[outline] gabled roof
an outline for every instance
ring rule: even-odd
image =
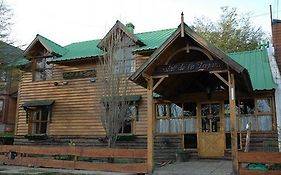
[[[253,90],[270,90],[276,88],[277,86],[274,82],[271,71],[270,66],[268,55],[266,49],[259,49],[261,50],[257,50],[242,52],[232,53],[228,54],[231,58],[243,66],[248,70],[253,87]]]
[[[0,58],[1,64],[7,65],[8,66],[13,63],[19,60],[23,57],[23,50],[19,49],[21,48],[15,47],[5,42],[1,41],[0,42]]]
[[[222,61],[226,64],[233,70],[239,74],[242,73],[244,78],[245,80],[246,78],[246,84],[249,89],[252,89],[252,87],[247,70],[242,66],[233,60],[227,55],[222,51],[220,50],[200,36],[185,24],[183,24],[184,26],[184,34],[188,36],[203,48]],[[148,68],[150,66],[158,59],[160,59],[159,56],[162,52],[172,44],[181,34],[181,26],[179,26],[175,32],[155,51],[145,63],[141,65],[139,69],[133,74],[130,77],[131,80],[143,86],[146,86],[146,82],[143,81],[143,79],[142,75]]]
[[[103,52],[102,50],[98,48],[98,44],[99,44],[101,40],[97,39],[99,40],[93,40],[81,42],[73,43],[65,46],[65,48],[69,51],[61,57],[55,59],[51,62],[57,63],[55,62],[71,61],[79,59],[83,59],[91,57],[95,57],[100,56]],[[145,46],[139,47],[138,47],[133,51],[138,52],[139,52],[158,49],[157,48],[176,30],[174,27],[173,29],[169,29],[139,33],[134,34],[135,36],[145,43]]]
[[[118,19],[115,24],[109,31],[105,36],[100,42],[98,45],[99,48],[103,48],[103,46],[107,39],[110,38],[110,37],[114,32],[115,31],[119,29],[124,33],[135,43],[140,46],[144,46],[145,44],[138,38],[132,33],[128,31],[128,28],[122,24]]]
[[[25,49],[24,54],[26,56],[28,52],[34,45],[35,44],[38,42],[40,42],[46,49],[46,50],[52,54],[56,55],[57,56],[61,56],[65,54],[68,50],[67,49],[52,41],[38,34],[37,34],[35,38],[27,48]]]

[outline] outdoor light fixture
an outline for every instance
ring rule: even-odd
[[[95,83],[96,82],[96,78],[91,78],[90,81],[91,83]]]
[[[68,84],[68,81],[65,81],[61,82],[54,82],[54,86],[63,86]]]

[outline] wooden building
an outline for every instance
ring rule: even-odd
[[[19,76],[19,71],[18,69],[14,67],[13,63],[18,61],[18,60],[22,59],[23,55],[23,51],[20,49],[4,42],[0,41],[0,133],[1,133],[0,137],[2,137],[3,136],[5,132],[13,132],[15,123],[17,104],[17,95]]]
[[[257,50],[238,53],[226,54],[198,35],[184,23],[177,28],[139,33],[134,33],[134,27],[131,23],[125,26],[118,20],[106,36],[115,30],[121,30],[125,37],[129,38],[131,42],[129,47],[132,51],[132,59],[120,60],[128,69],[124,74],[133,81],[129,84],[130,101],[136,110],[123,125],[120,131],[120,139],[116,145],[122,147],[147,148],[147,136],[153,139],[154,147],[152,153],[157,161],[174,160],[177,152],[186,150],[194,156],[207,157],[220,157],[229,156],[231,145],[231,134],[230,115],[234,116],[233,121],[237,121],[237,129],[238,139],[237,143],[238,149],[242,148],[246,129],[246,124],[250,122],[254,140],[251,149],[263,149],[268,148],[266,144],[261,138],[267,138],[268,143],[277,143],[277,134],[274,91],[276,85],[273,81],[266,49],[262,48]],[[18,105],[15,136],[15,144],[67,145],[71,141],[77,145],[92,146],[105,146],[105,133],[100,120],[101,111],[103,106],[101,92],[103,91],[100,74],[99,59],[104,52],[98,47],[104,39],[73,43],[66,46],[62,46],[38,34],[24,52],[25,56],[29,62],[23,67],[24,71],[18,91]]]

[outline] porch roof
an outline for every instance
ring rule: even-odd
[[[169,64],[173,65],[172,61],[177,62],[177,61],[182,62],[185,60],[193,64],[197,64],[193,58],[198,58],[200,62],[203,59],[216,60],[220,62],[224,63],[228,70],[236,74],[240,84],[241,88],[246,89],[250,93],[253,89],[249,75],[247,69],[241,65],[215,46],[207,41],[195,32],[189,27],[184,23],[178,26],[177,30],[164,42],[136,72],[132,74],[129,78],[136,83],[146,88],[146,83],[144,76],[154,76],[158,77],[158,72],[157,71],[159,67],[165,65]],[[201,89],[205,88],[209,85],[205,84],[210,78],[214,77],[212,73],[208,75],[205,73],[198,70],[195,76],[190,76],[190,74],[183,74],[181,73],[177,76],[172,76],[173,72],[163,75],[167,77],[164,84],[168,85],[175,84],[174,89],[165,90],[165,88],[159,86],[159,91],[156,90],[157,93],[166,93],[167,96],[168,94],[171,96],[177,95],[172,91],[177,91],[179,94],[179,90],[183,91],[188,89],[186,87],[192,88],[191,92],[192,91],[196,90],[199,85]],[[186,53],[190,53],[190,48],[194,49],[205,55],[205,58],[201,56],[197,55],[191,54],[187,60],[183,58],[187,56],[182,55],[177,58],[175,54],[185,51]],[[188,83],[190,86],[183,82],[195,82],[200,81],[196,78],[202,78],[199,83],[192,87],[193,83]],[[220,79],[228,78],[227,77],[223,70],[223,75],[218,75]],[[219,81],[215,81],[211,84],[215,87],[218,82]],[[163,79],[156,82],[160,86],[159,82],[163,81]],[[169,52],[175,53],[170,55]],[[182,37],[182,31],[184,34]]]
[[[228,54],[231,58],[243,66],[248,70],[252,84],[253,88],[253,90],[268,90],[275,89],[277,86],[273,79],[269,61],[267,50],[264,48],[262,49],[257,50],[242,52],[232,53]]]

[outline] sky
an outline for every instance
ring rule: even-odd
[[[11,28],[11,37],[16,41],[15,45],[22,45],[23,50],[29,45],[38,33],[63,46],[71,43],[102,38],[115,23],[118,19],[124,24],[131,22],[135,25],[135,33],[171,28],[176,28],[180,23],[181,12],[183,12],[185,23],[191,25],[195,18],[204,16],[214,20],[218,20],[221,13],[220,7],[224,6],[235,7],[238,9],[238,13],[251,13],[251,20],[255,26],[260,27],[267,33],[271,33],[269,6],[271,3],[273,11],[273,18],[277,18],[281,19],[281,9],[278,0],[4,0],[13,10],[13,24]]]

